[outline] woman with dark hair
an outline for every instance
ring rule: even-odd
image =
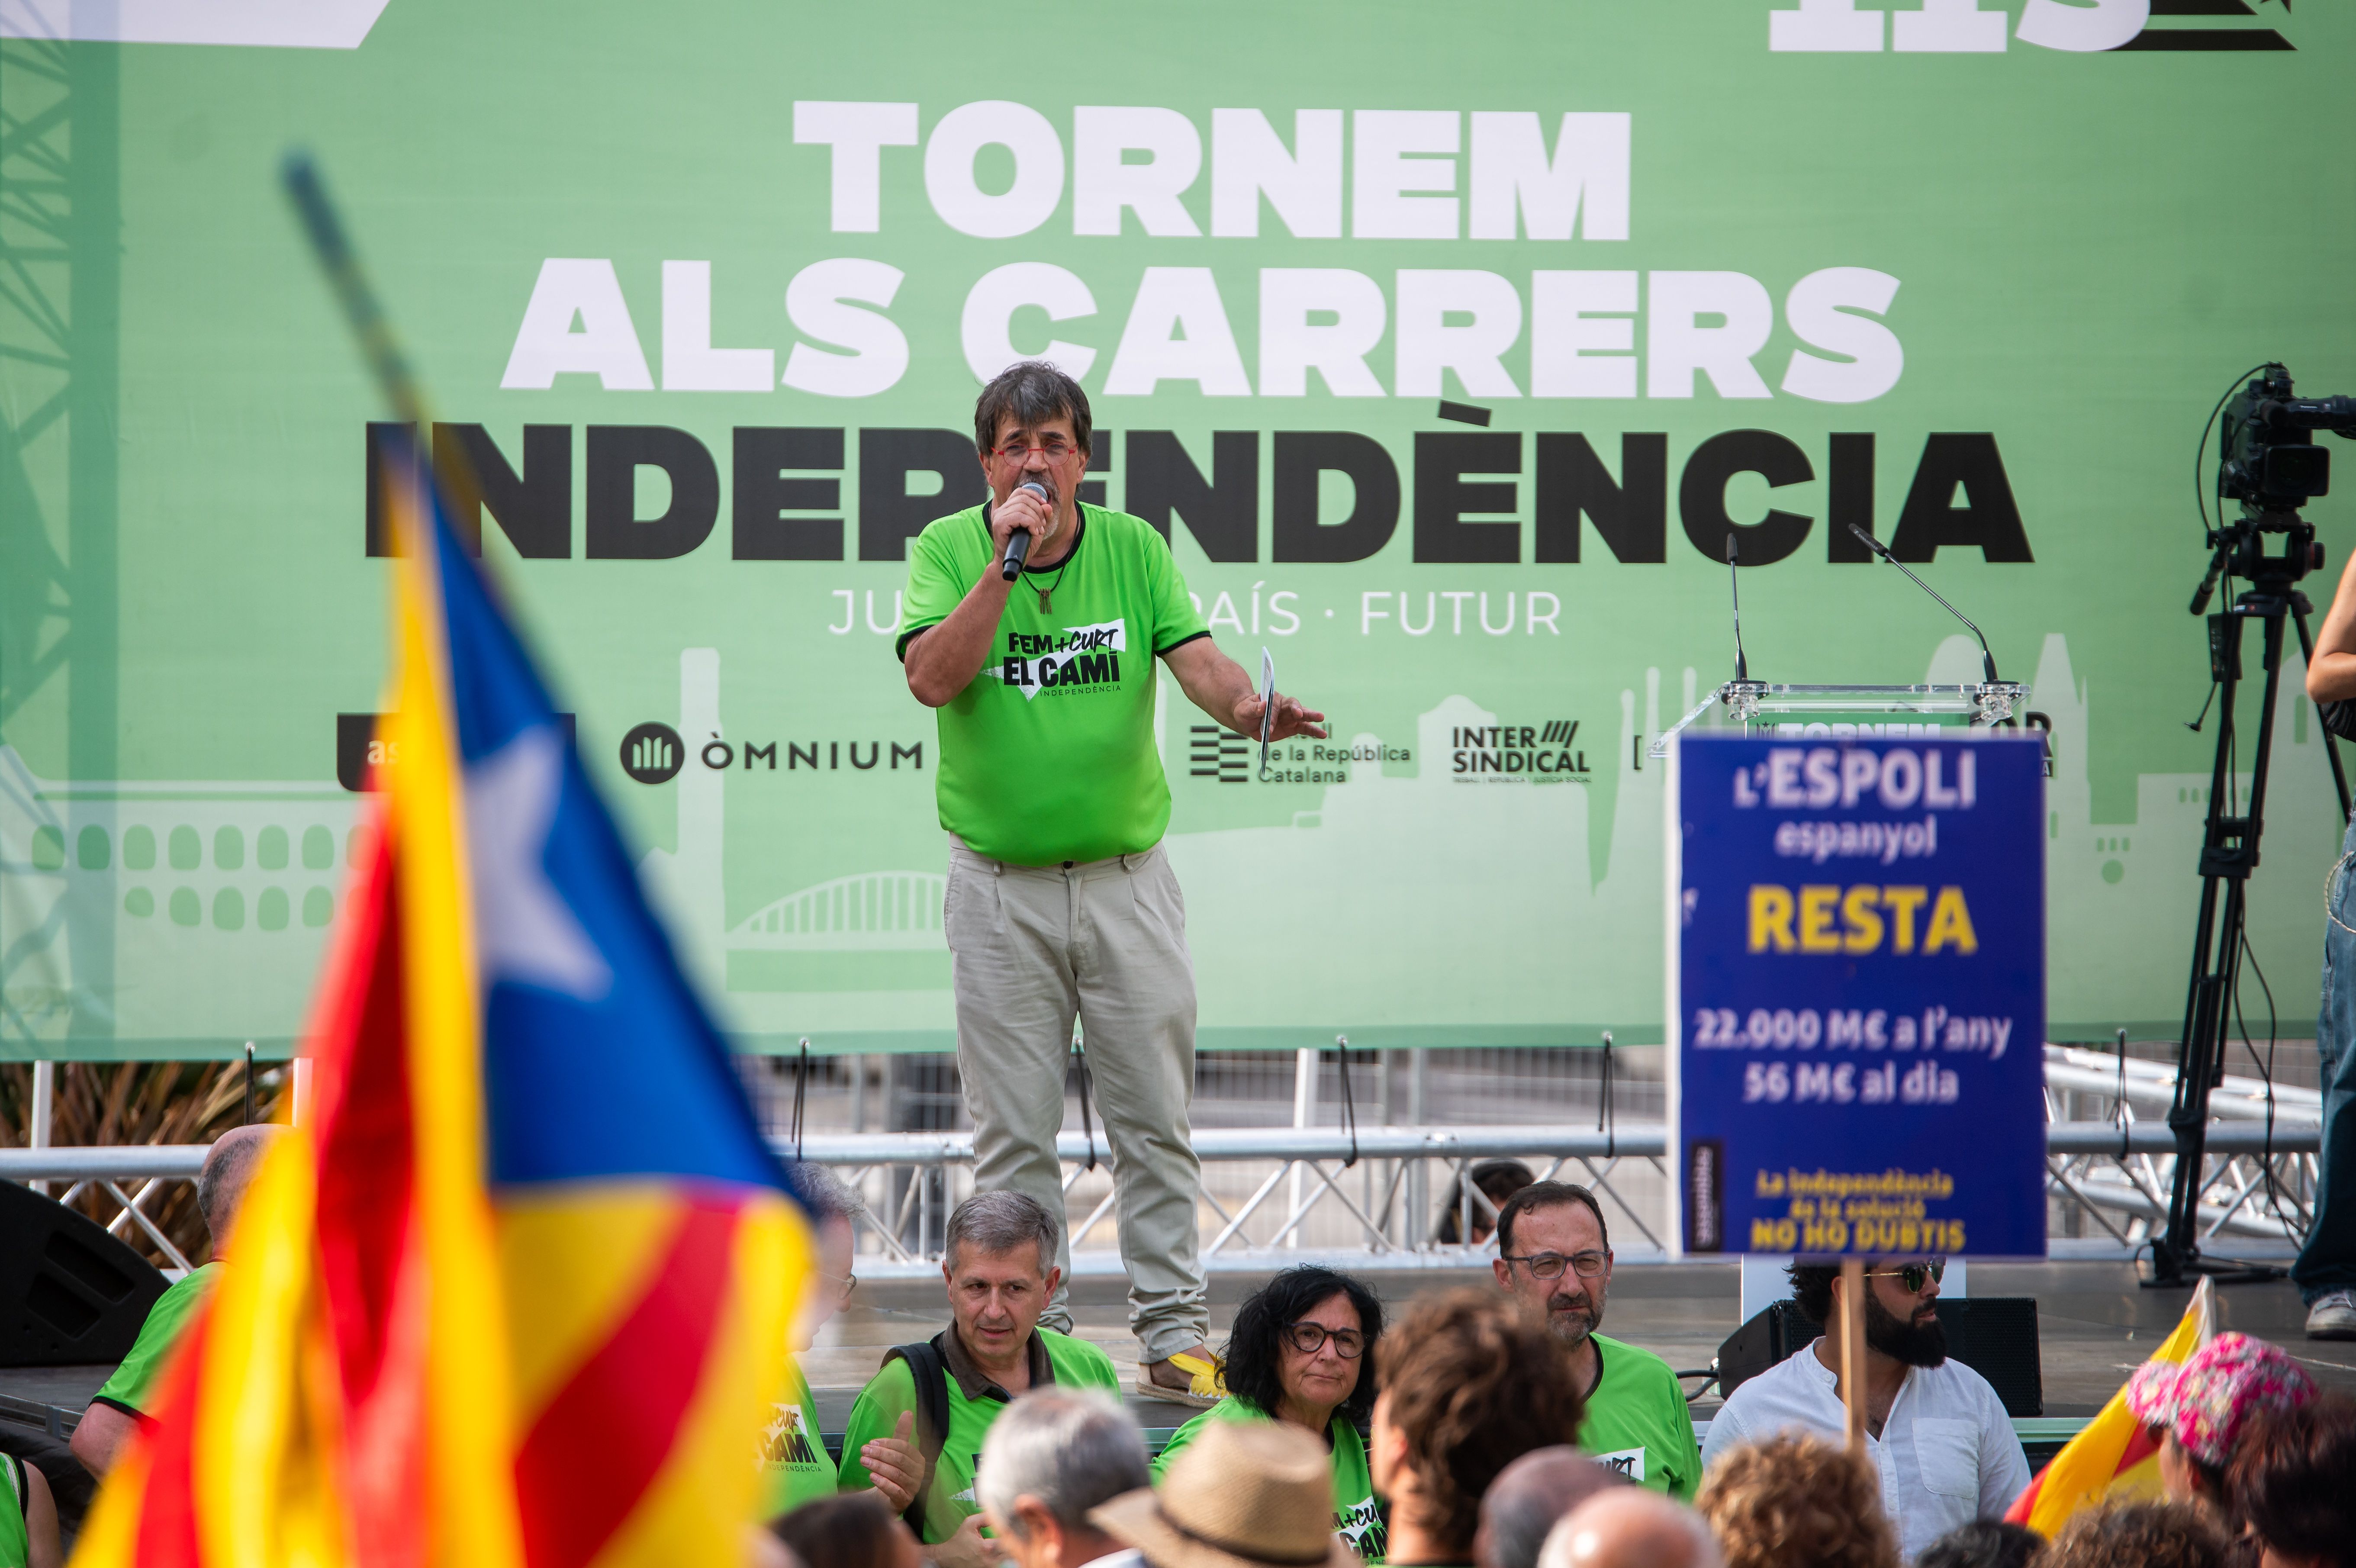
[[[1331,1455],[1335,1501],[1334,1531],[1363,1559],[1375,1563],[1384,1556],[1384,1529],[1357,1422],[1368,1415],[1375,1397],[1374,1348],[1385,1326],[1381,1304],[1367,1286],[1351,1276],[1319,1266],[1301,1266],[1280,1273],[1239,1306],[1224,1358],[1228,1398],[1181,1425],[1151,1466],[1157,1484],[1171,1460],[1199,1435],[1207,1422],[1277,1422],[1302,1427],[1326,1445]]]
[[[2266,1411],[2254,1421],[2230,1464],[2227,1487],[2249,1529],[2262,1545],[2265,1568],[2345,1568],[2356,1560],[2356,1401],[2332,1391],[2296,1409]]]

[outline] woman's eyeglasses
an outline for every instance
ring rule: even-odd
[[[1295,1350],[1304,1356],[1314,1356],[1330,1339],[1338,1356],[1344,1359],[1357,1359],[1365,1349],[1365,1335],[1356,1329],[1330,1329],[1322,1325],[1311,1322],[1298,1322],[1286,1326],[1284,1332],[1288,1341]]]

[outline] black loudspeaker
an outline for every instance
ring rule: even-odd
[[[2041,1370],[2036,1302],[2033,1297],[1940,1298],[1935,1305],[1952,1358],[1975,1370],[1989,1382],[2010,1417],[2031,1417],[2042,1415]],[[1824,1330],[1788,1298],[1764,1308],[1723,1342],[1716,1359],[1721,1396],[1808,1346]]]
[[[1723,1342],[1715,1359],[1720,1397],[1730,1396],[1737,1387],[1782,1362],[1814,1340],[1822,1330],[1789,1298],[1772,1303],[1746,1322]]]
[[[2041,1366],[2037,1305],[2034,1297],[1988,1296],[1940,1300],[1935,1304],[1948,1339],[1950,1354],[1987,1380],[2010,1417],[2037,1417],[2042,1413]]]
[[[91,1365],[118,1362],[129,1352],[154,1303],[167,1288],[165,1277],[131,1248],[80,1214],[15,1183],[0,1182],[0,1367]]]

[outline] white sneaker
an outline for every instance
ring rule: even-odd
[[[2340,1289],[2329,1292],[2317,1299],[2310,1306],[2306,1325],[2306,1335],[2309,1339],[2356,1340],[2356,1290]]]

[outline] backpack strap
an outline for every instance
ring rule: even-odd
[[[945,1447],[949,1421],[946,1359],[938,1339],[894,1347],[885,1352],[884,1364],[897,1357],[910,1367],[915,1391],[914,1436],[924,1459],[923,1474],[916,1494],[901,1516],[922,1542],[926,1502],[935,1480],[938,1458]]]

